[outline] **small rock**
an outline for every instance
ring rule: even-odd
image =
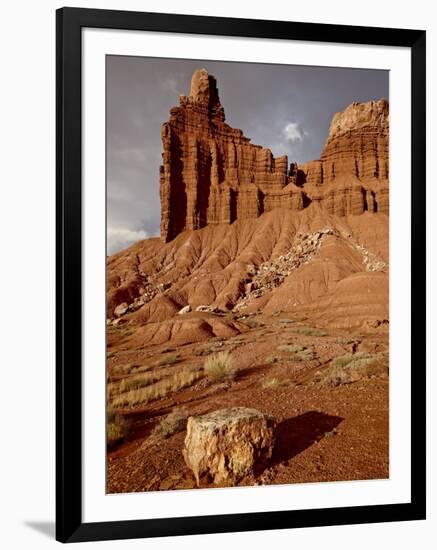
[[[125,302],[124,302],[120,304],[114,309],[114,315],[117,317],[119,317],[123,315],[127,312],[128,308],[128,304]]]
[[[183,308],[179,310],[178,314],[182,315],[190,312],[191,310],[191,306],[189,305],[187,305],[183,307]]]
[[[196,308],[195,312],[205,312],[214,313],[219,311],[218,309],[212,306],[208,305],[201,305],[197,307]]]
[[[122,319],[118,318],[116,319],[114,319],[111,324],[113,325],[111,326],[117,326],[125,323],[126,321]]]

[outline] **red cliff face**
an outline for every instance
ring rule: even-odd
[[[389,141],[389,106],[385,99],[363,103],[352,103],[342,112],[335,114],[331,123],[327,141],[321,155],[321,159],[304,164],[299,167],[304,188],[311,200],[320,202],[329,212],[337,215],[360,214],[364,211],[388,213]]]
[[[388,103],[384,100],[362,104],[352,104],[345,111],[334,116],[327,141],[320,160],[310,162],[299,167],[293,163],[289,165],[287,156],[275,158],[270,149],[255,145],[241,131],[226,124],[224,111],[219,98],[216,79],[203,68],[193,73],[190,96],[180,96],[180,105],[171,109],[170,120],[162,127],[163,161],[160,171],[161,237],[168,242],[185,230],[195,230],[211,224],[231,223],[238,219],[256,218],[263,213],[280,207],[300,211],[312,202],[318,202],[329,211],[338,215],[359,214],[366,210],[388,212]]]

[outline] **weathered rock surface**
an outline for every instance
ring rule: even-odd
[[[128,310],[128,304],[125,302],[124,302],[115,307],[114,311],[114,315],[117,317],[119,317],[125,314]]]
[[[311,201],[317,201],[330,213],[342,216],[349,214],[360,214],[365,211],[388,213],[389,143],[389,105],[385,99],[363,103],[352,103],[342,112],[335,114],[332,120],[327,141],[321,155],[321,159],[309,162],[300,166],[300,180]]]
[[[160,171],[161,221],[161,238],[168,242],[185,230],[195,230],[211,224],[232,223],[238,219],[250,219],[277,208],[285,208],[296,211],[307,207],[312,202],[317,202],[329,212],[340,216],[361,214],[365,211],[388,213],[388,103],[385,99],[363,103],[354,103],[333,117],[328,138],[320,159],[299,166],[295,163],[289,164],[287,156],[275,158],[270,149],[251,143],[241,130],[233,128],[225,123],[225,114],[219,98],[216,79],[203,68],[193,74],[190,96],[180,96],[180,104],[170,110],[170,120],[162,126],[163,161]]]
[[[342,280],[357,273],[380,272],[388,279],[388,218],[386,214],[366,212],[359,216],[337,217],[315,204],[290,216],[289,209],[277,209],[252,220],[238,220],[233,224],[212,225],[193,232],[185,232],[167,244],[160,239],[149,239],[134,244],[130,248],[108,258],[108,284],[107,317],[114,320],[116,307],[123,302],[129,303],[129,309],[121,319],[136,325],[149,324],[147,331],[137,336],[145,344],[162,338],[180,336],[186,340],[193,330],[187,325],[203,319],[210,323],[220,321],[222,312],[231,309],[248,312],[261,307],[264,311],[289,310],[313,305],[322,315],[320,298],[331,295]],[[388,296],[386,286],[382,285],[378,308],[371,300],[366,308],[375,307],[375,315],[382,318],[388,316],[388,310],[382,315],[380,308],[388,309]],[[326,303],[327,312],[322,312],[327,323],[338,323],[343,313]],[[363,316],[353,308],[344,319],[359,325]],[[144,289],[149,283],[157,293],[148,301],[144,301]],[[189,303],[193,312],[186,316],[176,314]],[[169,320],[184,322],[184,327],[175,326],[170,330]],[[220,336],[223,328],[213,328],[215,335]],[[350,294],[351,301],[359,299]],[[353,292],[359,292],[355,285]],[[143,305],[136,309],[143,300]]]
[[[162,126],[163,158],[160,175],[161,219],[161,237],[167,242],[186,229],[197,229],[209,224],[231,223],[237,219],[253,218],[280,205],[298,209],[303,208],[304,202],[302,190],[296,187],[296,173],[290,177],[287,156],[274,158],[270,149],[250,143],[250,139],[244,136],[242,131],[231,127],[225,123],[225,114],[218,95],[216,79],[203,68],[193,74],[190,96],[180,96],[180,105],[170,110],[170,120]]]
[[[193,472],[198,485],[202,476],[207,475],[217,484],[234,483],[252,472],[256,463],[268,460],[272,454],[274,443],[274,432],[275,422],[273,418],[255,409],[240,407],[223,409],[198,417],[188,417],[187,432],[183,454],[186,464]]]

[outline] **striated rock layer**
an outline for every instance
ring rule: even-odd
[[[349,214],[360,214],[364,211],[388,213],[389,143],[389,106],[385,99],[363,103],[353,103],[343,112],[334,115],[330,128],[327,141],[323,150],[320,160],[311,161],[299,167],[304,188],[313,201],[317,201],[331,213],[343,216]]]
[[[310,312],[313,320],[333,327],[358,326],[367,321],[382,321],[388,318],[388,218],[387,214],[366,212],[359,216],[350,215],[341,217],[329,213],[317,203],[291,215],[288,209],[280,208],[249,220],[238,220],[232,224],[211,225],[195,231],[185,231],[168,243],[158,238],[145,239],[108,258],[107,279],[107,317],[111,323],[128,323],[139,327],[135,337],[143,344],[156,344],[171,340],[188,343],[215,336],[228,337],[241,330],[236,318],[231,324],[221,317],[208,312],[221,311],[247,312],[259,309],[271,313],[280,310]],[[188,304],[192,311],[183,315],[178,312]],[[128,310],[118,318],[118,305]]]
[[[170,120],[162,126],[163,163],[160,169],[161,236],[166,243],[185,230],[195,230],[211,224],[232,223],[236,220],[257,218],[263,213],[278,208],[300,211],[313,202],[318,203],[330,213],[342,216],[361,213],[365,211],[388,213],[388,103],[384,100],[352,104],[345,111],[334,116],[326,143],[320,159],[299,166],[295,163],[289,164],[287,156],[275,158],[270,149],[252,143],[241,131],[226,124],[224,110],[220,102],[216,79],[203,68],[193,74],[190,96],[180,96],[180,104],[170,110]]]

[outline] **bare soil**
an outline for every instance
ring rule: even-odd
[[[168,374],[189,366],[202,366],[210,353],[226,350],[230,352],[238,369],[237,377],[233,381],[214,382],[205,375],[191,386],[149,403],[118,409],[129,423],[128,435],[119,443],[107,450],[107,492],[112,493],[196,488],[194,477],[185,464],[181,453],[185,435],[184,431],[160,438],[151,435],[156,425],[174,409],[183,409],[187,415],[199,415],[221,408],[236,406],[252,407],[274,416],[277,422],[275,448],[270,462],[237,484],[242,486],[375,479],[386,479],[389,474],[388,400],[389,390],[388,374],[378,374],[338,386],[322,385],[314,374],[328,368],[331,360],[341,355],[362,351],[374,353],[388,352],[388,332],[385,324],[354,331],[324,326],[320,328],[320,336],[304,335],[306,328],[318,328],[309,309],[308,314],[294,315],[288,312],[268,314],[260,311],[248,315],[243,312],[213,313],[190,312],[183,316],[185,320],[220,322],[223,326],[238,327],[238,332],[231,330],[227,336],[207,338],[200,342],[180,344],[174,340],[157,346],[142,343],[138,327],[126,323],[108,327],[108,381],[115,382],[134,375],[120,373],[120,366],[129,364],[135,367],[147,367],[149,373],[167,369]],[[298,344],[314,352],[308,359],[298,360],[295,355],[277,349],[285,344]],[[174,364],[162,365],[163,359],[173,355]],[[214,486],[206,479],[202,479],[200,488]]]

